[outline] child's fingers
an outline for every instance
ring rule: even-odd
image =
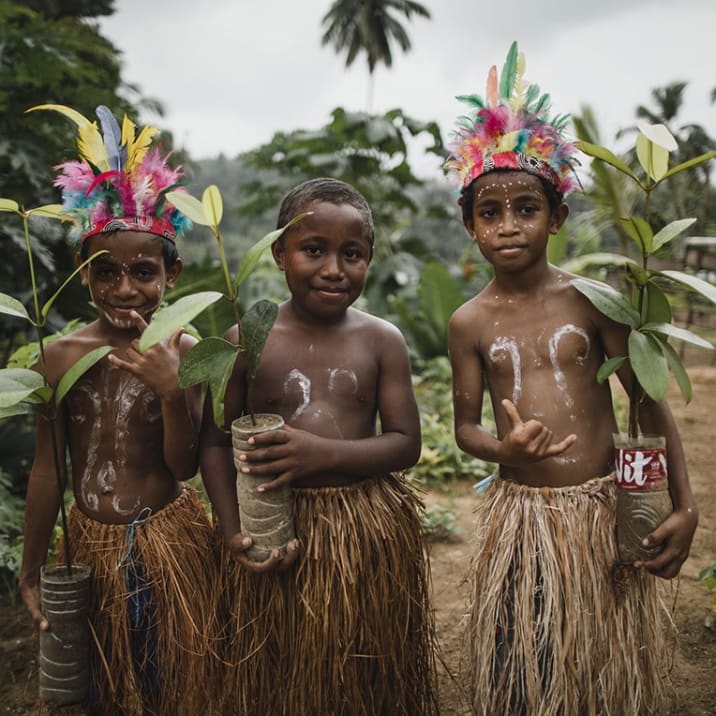
[[[141,315],[136,311],[130,311],[130,319],[137,329],[139,330],[140,334],[143,333],[147,326],[148,325]]]
[[[184,328],[180,328],[172,334],[169,340],[169,344],[172,349],[178,349],[181,341],[181,337],[184,332]]]
[[[512,428],[516,428],[523,424],[522,418],[519,414],[514,404],[508,399],[503,399],[501,403],[505,411],[510,422]]]
[[[576,434],[571,434],[559,442],[551,444],[546,451],[545,457],[551,457],[559,455],[563,453],[571,447],[576,442],[577,438]]]
[[[136,370],[134,364],[127,361],[118,357],[116,354],[110,353],[107,357],[110,363],[111,363],[117,367],[133,372]]]

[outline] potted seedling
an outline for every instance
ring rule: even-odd
[[[179,367],[179,386],[184,388],[201,383],[206,384],[210,391],[214,421],[221,428],[224,424],[224,398],[227,385],[237,359],[245,361],[248,384],[253,381],[267,337],[276,319],[278,307],[273,301],[258,300],[241,316],[238,305],[239,288],[255,267],[262,253],[290,226],[301,219],[305,214],[296,217],[284,227],[269,233],[249,248],[240,263],[236,277],[231,279],[219,226],[223,215],[223,202],[219,189],[212,184],[203,193],[201,200],[182,192],[169,192],[166,198],[196,224],[208,226],[217,241],[226,293],[208,292],[184,297],[171,306],[157,313],[140,340],[140,351],[169,335],[218,299],[229,301],[240,338],[235,345],[221,337],[211,336],[201,339],[187,354]],[[251,390],[247,394],[247,413],[232,422],[231,429],[235,463],[237,467],[237,490],[242,531],[254,541],[247,554],[254,561],[265,561],[275,548],[284,553],[288,544],[294,537],[289,486],[261,493],[256,488],[267,480],[244,474],[239,470],[239,454],[254,448],[248,441],[251,436],[270,430],[280,429],[284,424],[283,417],[273,414],[255,414],[251,406]]]
[[[88,617],[90,594],[90,566],[73,563],[64,502],[63,465],[64,455],[60,454],[56,429],[57,412],[64,397],[81,375],[113,349],[109,346],[100,347],[83,356],[60,380],[54,391],[48,382],[45,368],[44,333],[49,310],[65,287],[78,272],[104,251],[96,253],[76,268],[44,305],[40,307],[28,223],[30,217],[60,218],[61,205],[47,205],[27,210],[11,199],[0,199],[0,211],[18,214],[23,220],[33,301],[32,316],[20,301],[0,292],[0,312],[26,321],[34,327],[39,349],[38,370],[16,368],[0,370],[0,418],[37,412],[39,420],[47,420],[50,426],[54,467],[58,490],[64,551],[64,564],[41,567],[40,592],[42,609],[50,624],[50,629],[40,633],[39,695],[42,701],[55,705],[79,704],[86,700],[89,681],[89,651],[90,635]]]
[[[674,175],[716,157],[716,151],[711,151],[669,169],[669,153],[677,148],[676,141],[664,125],[641,125],[636,142],[636,154],[644,175],[640,177],[608,149],[586,142],[579,142],[578,146],[585,154],[605,163],[635,182],[644,195],[644,216],[621,217],[622,225],[638,249],[639,262],[623,257],[624,270],[633,295],[627,297],[611,287],[580,278],[572,280],[572,284],[609,318],[629,327],[627,356],[610,356],[599,369],[597,379],[602,383],[628,359],[634,379],[628,391],[629,401],[627,433],[615,435],[615,465],[617,488],[617,539],[621,561],[628,563],[653,558],[660,548],[644,547],[642,540],[666,518],[673,510],[667,483],[665,438],[661,436],[643,436],[639,430],[639,406],[646,396],[657,402],[665,397],[672,371],[686,403],[690,401],[692,391],[690,381],[680,357],[668,340],[675,339],[713,350],[712,345],[692,332],[673,325],[671,307],[665,291],[676,286],[698,292],[712,302],[716,302],[716,287],[694,276],[676,270],[657,270],[649,266],[649,259],[659,250],[682,234],[695,220],[690,218],[673,221],[655,233],[650,223],[650,199],[655,188]]]

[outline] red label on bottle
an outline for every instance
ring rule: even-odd
[[[667,476],[666,448],[647,449],[629,448],[615,448],[616,457],[615,464],[617,486],[623,489],[632,490],[652,489]]]

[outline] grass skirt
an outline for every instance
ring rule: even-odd
[[[92,589],[91,622],[96,642],[101,647],[92,649],[92,701],[87,712],[105,715],[211,716],[220,712],[218,701],[218,630],[216,626],[217,568],[214,533],[202,504],[191,487],[185,486],[180,496],[160,511],[130,525],[104,524],[89,518],[73,504],[68,521],[74,561],[92,566]]]
[[[615,536],[615,486],[612,478],[604,476],[577,486],[561,488],[535,488],[496,478],[476,508],[475,548],[468,579],[471,599],[465,645],[464,676],[475,713],[488,715],[517,713],[534,714],[636,714],[665,712],[668,686],[667,647],[669,630],[673,636],[673,623],[657,591],[657,579],[645,571],[618,564]]]
[[[226,563],[231,582],[231,632],[225,657],[234,663],[226,680],[226,714],[312,716],[364,715],[417,716],[436,713],[435,695],[434,616],[429,603],[429,570],[419,515],[420,501],[397,477],[370,479],[347,487],[300,488],[292,490],[295,527],[303,551],[297,563],[285,572],[253,576],[226,557]]]

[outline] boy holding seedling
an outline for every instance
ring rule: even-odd
[[[212,557],[212,527],[193,489],[182,483],[195,475],[198,465],[200,396],[177,388],[178,362],[195,341],[181,332],[141,353],[137,343],[168,288],[173,287],[183,267],[174,242],[190,222],[162,198],[182,177],[150,143],[157,130],[147,126],[135,137],[135,126],[125,116],[122,131],[107,108],[97,108],[104,136],[80,114],[64,106],[48,105],[79,124],[81,160],[60,165],[56,184],[63,189],[63,210],[81,243],[77,263],[98,252],[105,251],[80,272],[99,315],[94,322],[46,346],[43,368],[52,388],[78,360],[100,346],[113,346],[113,352],[90,368],[69,391],[58,409],[56,443],[64,481],[64,454],[68,449],[75,501],[67,520],[72,561],[92,566],[91,624],[99,649],[92,654],[90,712],[104,714],[180,714],[215,713],[211,703],[215,639],[213,599],[216,571]],[[20,577],[20,592],[38,630],[52,630],[39,605],[40,568],[45,561],[59,506],[51,428],[42,417],[37,421],[36,452],[28,483],[23,562]]]
[[[203,478],[222,527],[224,541],[238,563],[233,566],[233,622],[229,652],[236,662],[228,681],[227,703],[235,713],[276,714],[435,714],[433,624],[428,592],[429,574],[419,515],[420,502],[398,473],[417,462],[422,442],[405,341],[395,326],[352,307],[362,292],[373,251],[373,215],[363,196],[351,186],[334,179],[314,179],[295,187],[282,201],[277,224],[282,227],[302,212],[310,213],[286,231],[272,246],[273,257],[285,276],[292,297],[280,306],[254,379],[248,382],[245,362],[239,358],[225,397],[226,425],[246,411],[279,413],[287,427],[251,438],[254,450],[240,454],[241,472],[265,478],[265,491],[290,482],[296,538],[283,557],[276,549],[264,563],[252,563],[245,554],[252,541],[242,534],[237,508],[236,475],[229,439],[207,416],[202,433],[201,465]],[[235,325],[226,336],[235,343],[240,339]]]
[[[466,639],[467,684],[475,713],[521,713],[554,714],[662,712],[667,686],[664,614],[653,577],[676,577],[688,553],[698,518],[679,437],[667,404],[645,400],[640,410],[642,431],[666,435],[673,514],[646,538],[650,545],[664,548],[654,559],[629,567],[618,565],[615,535],[615,494],[612,433],[618,432],[608,383],[597,384],[596,373],[606,356],[626,355],[627,328],[608,319],[569,283],[573,276],[547,263],[546,242],[566,221],[568,209],[562,198],[573,186],[574,147],[563,134],[565,119],[549,120],[549,99],[523,81],[524,59],[513,44],[497,87],[496,67],[489,74],[486,102],[475,96],[467,98],[479,111],[457,131],[448,166],[461,185],[460,203],[466,229],[494,270],[494,278],[485,289],[455,312],[449,327],[456,439],[463,451],[498,464],[500,473],[490,483],[476,510],[476,545],[469,578],[471,600]],[[483,387],[488,386],[497,425],[497,437],[481,427]],[[633,377],[627,362],[617,374],[626,387]]]

